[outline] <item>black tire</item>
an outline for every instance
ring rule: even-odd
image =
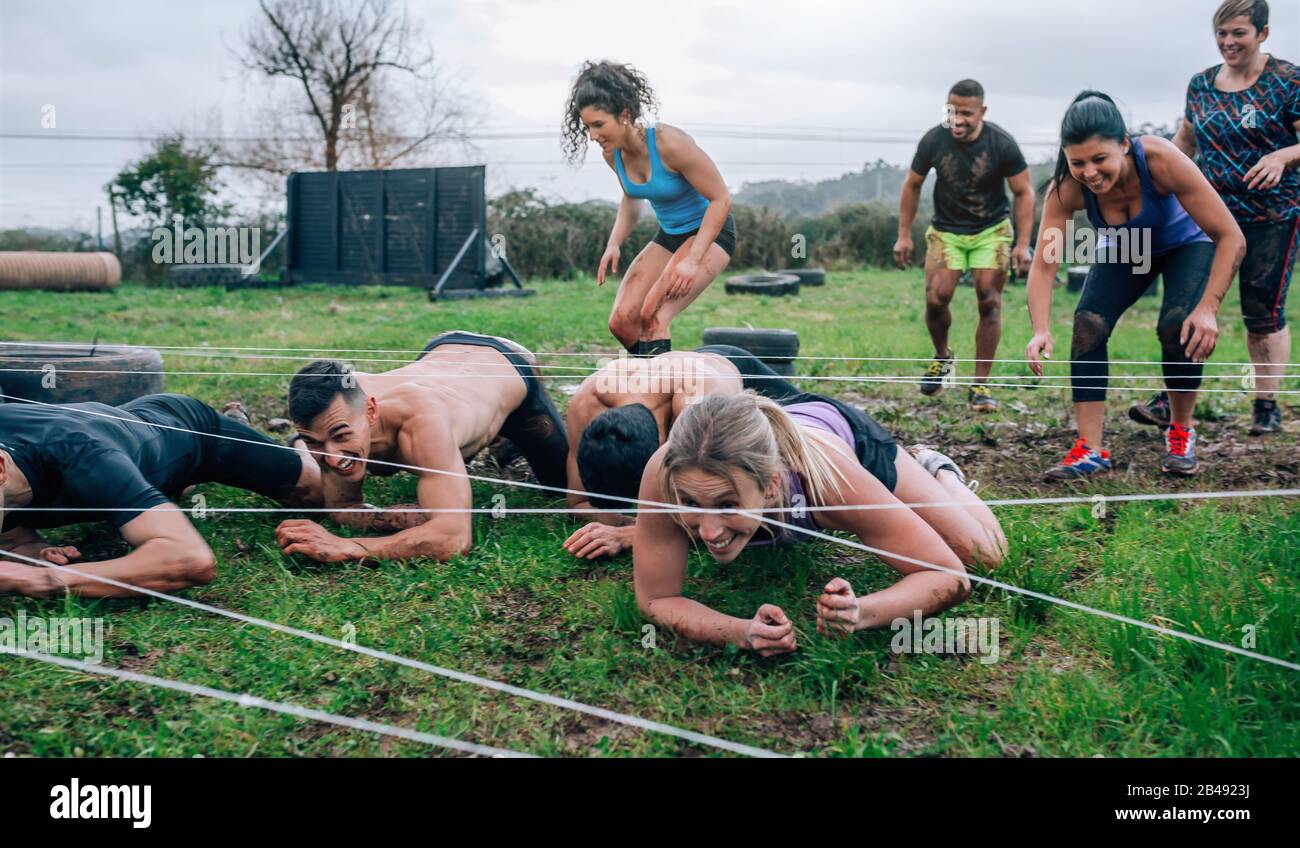
[[[1071,266],[1068,271],[1068,291],[1073,292],[1078,292],[1082,290],[1089,271],[1089,266]]]
[[[795,377],[795,372],[793,362],[789,360],[780,361],[770,360],[763,360],[777,375],[784,377]]]
[[[166,280],[170,285],[178,287],[226,286],[238,286],[244,278],[239,268],[175,265],[167,269]]]
[[[0,377],[3,381],[5,400],[17,398],[44,403],[74,403],[94,401],[117,406],[140,396],[164,391],[163,361],[159,352],[151,348],[114,345],[93,346],[68,343],[0,343]]]
[[[791,275],[799,278],[801,286],[823,286],[826,282],[826,273],[824,269],[820,268],[801,268],[797,269],[785,269],[778,273],[785,275]]]
[[[765,362],[789,362],[798,355],[800,345],[797,332],[786,329],[708,328],[703,333],[703,345],[730,345],[742,348]]]
[[[754,274],[732,276],[725,282],[725,291],[729,294],[755,294],[771,296],[797,295],[800,287],[800,282],[797,276],[786,274]]]

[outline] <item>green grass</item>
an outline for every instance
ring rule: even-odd
[[[474,552],[445,564],[419,560],[370,568],[309,564],[282,557],[274,543],[275,515],[221,514],[197,521],[219,562],[216,582],[186,593],[197,600],[341,638],[350,624],[364,645],[760,746],[814,756],[1294,756],[1299,752],[1300,676],[1293,672],[983,586],[949,615],[1000,619],[1001,661],[891,653],[889,631],[836,640],[820,638],[812,625],[813,598],[822,583],[840,574],[863,593],[890,584],[891,570],[830,542],[752,554],[727,567],[693,556],[687,592],[725,612],[748,617],[764,601],[780,604],[797,622],[801,650],[780,660],[687,644],[661,629],[648,649],[631,586],[629,558],[577,563],[559,545],[579,523],[560,515],[476,517]],[[1013,548],[999,580],[1238,645],[1253,626],[1259,652],[1298,661],[1300,515],[1294,499],[1110,503],[1101,518],[1084,505],[997,508]],[[105,616],[109,625],[104,663],[545,756],[710,755],[707,749],[361,657],[159,601],[41,601],[0,597],[0,614]],[[605,325],[615,287],[580,281],[539,283],[533,299],[429,304],[420,290],[307,287],[280,291],[170,290],[129,286],[108,294],[0,293],[11,337],[173,345],[418,349],[437,332],[457,328],[508,336],[539,352],[613,350]],[[1297,429],[1265,442],[1242,437],[1250,403],[1242,391],[1208,395],[1200,409],[1206,473],[1194,481],[1166,481],[1153,468],[1160,451],[1158,434],[1127,422],[1122,409],[1155,383],[1112,394],[1109,437],[1119,463],[1114,479],[1071,490],[1045,489],[1036,474],[1070,446],[1069,405],[1065,389],[998,389],[1004,409],[976,421],[956,392],[923,400],[911,385],[820,383],[809,386],[857,400],[906,442],[925,441],[948,446],[992,497],[1297,486]],[[140,686],[70,673],[15,656],[0,660],[0,752],[60,756],[327,756],[426,755],[429,748]],[[674,326],[677,348],[697,345],[706,326],[752,325],[798,329],[804,355],[911,358],[929,356],[919,274],[870,271],[832,274],[828,285],[785,301],[728,297],[715,285]],[[288,378],[303,361],[168,355],[168,388],[218,404],[241,398],[260,423],[283,414]],[[1125,317],[1110,346],[1113,359],[1158,360],[1155,301],[1144,301]],[[917,374],[922,363],[825,361],[799,368],[819,376]],[[1020,359],[1029,334],[1022,287],[1008,287],[1002,357]],[[1235,293],[1224,306],[1218,363],[1247,360]],[[962,288],[953,306],[958,356],[972,357],[974,292]],[[122,548],[109,528],[73,527],[55,533],[100,556]],[[475,505],[489,507],[499,491],[512,507],[555,505],[522,490],[475,484]],[[414,501],[414,479],[402,477],[369,483],[371,502]],[[1068,359],[1071,296],[1061,290],[1054,311],[1058,359]],[[241,492],[208,486],[208,506],[266,504]],[[1028,374],[1020,364],[1003,364],[998,375]],[[1113,372],[1151,375],[1155,368],[1134,366]],[[1239,390],[1235,379],[1207,385]],[[1288,422],[1300,408],[1286,400]]]

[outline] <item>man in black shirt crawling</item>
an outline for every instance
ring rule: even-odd
[[[153,590],[168,592],[211,581],[215,573],[214,554],[174,500],[190,485],[211,482],[247,489],[293,507],[321,503],[320,469],[306,451],[288,449],[195,399],[175,394],[155,394],[116,407],[98,403],[55,405],[13,403],[0,405],[0,550],[46,561]],[[67,570],[16,562],[0,555],[0,592],[42,597],[70,591],[89,597],[128,597],[138,594]],[[39,529],[100,520],[111,521],[133,549],[125,557],[83,564],[76,546],[54,546],[40,536]]]
[[[926,322],[936,353],[921,382],[921,393],[936,396],[955,373],[955,357],[947,342],[952,316],[948,307],[962,274],[972,272],[981,319],[976,334],[976,360],[974,381],[968,392],[968,403],[973,411],[990,411],[997,405],[986,385],[1000,338],[1001,296],[1010,264],[1027,273],[1030,263],[1029,242],[1034,222],[1035,205],[1029,170],[1015,139],[998,125],[985,121],[984,89],[977,81],[964,80],[954,85],[948,95],[944,122],[928,131],[918,146],[901,193],[898,239],[893,252],[900,267],[910,267],[914,250],[911,234],[923,182],[930,169],[936,170],[933,222],[927,231],[927,249],[925,261]],[[1005,188],[1009,185],[1015,197],[1013,230]]]

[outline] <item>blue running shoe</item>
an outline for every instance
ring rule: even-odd
[[[1085,440],[1080,437],[1063,461],[1044,472],[1044,479],[1048,481],[1075,480],[1098,474],[1107,474],[1113,469],[1108,450],[1099,452],[1089,448]]]

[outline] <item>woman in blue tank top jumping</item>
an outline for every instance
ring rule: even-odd
[[[1073,101],[1062,122],[1060,151],[1055,176],[1045,198],[1037,249],[1026,288],[1034,334],[1025,351],[1033,373],[1042,376],[1042,360],[1051,357],[1053,345],[1050,326],[1053,280],[1069,236],[1066,222],[1084,210],[1096,234],[1095,256],[1074,314],[1071,353],[1071,384],[1079,437],[1064,459],[1044,473],[1047,480],[1071,480],[1110,472],[1113,462],[1102,441],[1105,398],[1108,381],[1108,340],[1119,319],[1149,287],[1157,275],[1163,276],[1163,300],[1157,325],[1164,381],[1170,393],[1170,413],[1162,471],[1187,476],[1197,472],[1196,432],[1192,418],[1205,360],[1213,353],[1218,338],[1217,313],[1245,252],[1245,238],[1223,201],[1194,163],[1169,141],[1159,136],[1131,136],[1113,99],[1098,91],[1084,91]]]
[[[846,579],[833,575],[816,601],[816,627],[825,634],[888,627],[899,619],[936,614],[969,595],[968,565],[991,569],[1002,562],[1008,545],[995,515],[968,487],[955,463],[935,450],[919,450],[916,457],[897,449],[889,435],[821,398],[784,406],[748,390],[738,395],[709,395],[690,405],[677,419],[664,445],[651,457],[642,476],[639,500],[727,512],[682,512],[643,510],[638,514],[633,547],[634,585],[639,609],[652,620],[691,641],[750,649],[766,657],[798,649],[793,623],[779,604],[765,603],[739,617],[715,610],[682,594],[691,546],[704,548],[718,563],[733,563],[747,547],[791,544],[816,538],[793,528],[822,533],[847,530],[881,553],[882,560],[903,575],[895,584],[858,596]],[[887,453],[887,466],[866,458]]]
[[[658,106],[647,79],[631,66],[605,62],[586,62],[571,89],[565,117],[564,146],[569,162],[580,163],[585,156],[588,139],[597,143],[607,164],[615,171],[624,192],[617,217],[597,271],[598,285],[604,284],[607,271],[618,273],[621,246],[638,222],[642,200],[650,201],[660,228],[627,269],[619,287],[609,321],[610,332],[634,355],[651,356],[671,350],[671,323],[727,266],[737,243],[730,194],[716,165],[683,130],[664,124],[646,125],[641,119]]]

